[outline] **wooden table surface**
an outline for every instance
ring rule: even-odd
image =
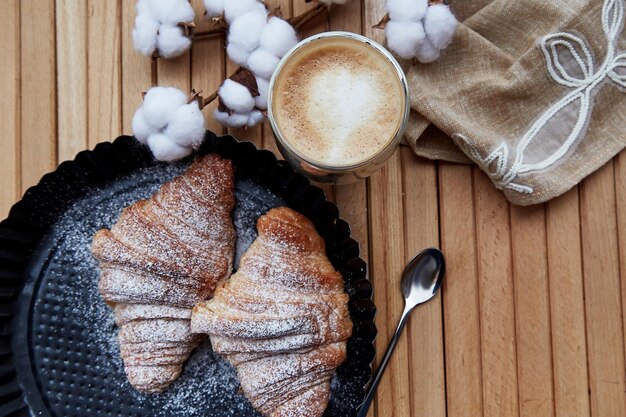
[[[626,155],[620,155],[567,194],[547,204],[526,208],[511,206],[477,168],[418,159],[404,146],[367,182],[326,190],[349,222],[369,264],[378,310],[378,358],[382,355],[402,309],[398,278],[406,262],[423,247],[439,246],[447,256],[448,272],[443,290],[435,300],[415,311],[380,387],[373,415],[438,417],[573,416],[626,417],[624,305],[626,291]],[[73,158],[78,151],[131,131],[130,121],[141,100],[141,93],[151,86],[151,62],[133,49],[130,36],[135,14],[133,0],[0,0],[0,26],[6,30],[0,46],[0,142],[0,217],[4,217],[23,191],[62,161]],[[175,61],[158,61],[155,75],[159,84],[212,92],[235,67],[225,59],[223,38],[194,41],[191,51]],[[382,0],[353,0],[305,28],[303,35],[330,29],[352,30],[382,41],[382,33],[371,28],[384,14]],[[237,137],[276,150],[268,123],[261,127],[229,130]],[[269,0],[271,6],[280,5],[284,15],[298,14],[309,7],[303,0]],[[193,0],[200,28],[205,26],[200,0]],[[209,118],[208,127],[219,132],[223,129]]]

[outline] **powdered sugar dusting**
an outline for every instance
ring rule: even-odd
[[[40,274],[42,281],[35,291],[31,328],[34,344],[32,359],[43,397],[53,411],[62,416],[109,415],[172,417],[213,416],[238,417],[258,415],[238,391],[239,384],[234,370],[228,363],[213,354],[207,341],[194,351],[185,365],[181,376],[162,394],[143,395],[131,387],[124,372],[117,339],[118,329],[115,325],[113,312],[102,299],[98,291],[98,266],[91,253],[92,237],[95,231],[113,224],[124,207],[155,193],[161,184],[182,173],[187,166],[181,164],[156,166],[134,173],[131,177],[94,192],[74,204],[55,225],[44,249],[52,251]],[[238,229],[239,241],[245,242],[254,232],[239,228],[255,223],[239,211],[241,218]],[[244,184],[245,192],[238,191],[238,195],[270,193],[265,190],[253,191],[254,183]],[[246,214],[264,210],[246,202]],[[281,201],[275,197],[272,201]]]
[[[330,379],[334,371],[346,359],[346,342],[352,334],[352,324],[347,306],[348,296],[344,292],[341,275],[336,272],[325,254],[322,240],[309,220],[292,209],[284,207],[272,210],[260,218],[257,224],[259,235],[242,258],[238,272],[218,288],[213,298],[196,307],[192,315],[192,331],[210,334],[216,352],[226,355],[237,354],[235,361],[243,392],[253,405],[265,415],[306,416],[321,416],[327,406],[330,390]],[[316,284],[303,285],[297,280],[277,284],[272,270],[279,265],[284,266],[295,276],[300,276],[306,267],[315,272],[310,277]],[[320,293],[317,289],[324,286],[331,290]],[[244,362],[240,361],[242,353],[249,355]],[[314,392],[313,398],[308,398],[308,391]],[[299,410],[294,413],[295,402]]]
[[[98,268],[90,249],[93,233],[114,223],[124,207],[155,193],[161,184],[181,174],[188,166],[183,163],[156,166],[136,171],[128,177],[94,190],[64,213],[40,247],[40,254],[47,255],[41,264],[29,267],[36,279],[29,321],[23,323],[30,341],[30,359],[44,408],[37,410],[37,401],[29,402],[34,414],[49,409],[56,415],[67,417],[93,416],[216,417],[242,417],[259,416],[239,391],[239,384],[233,367],[212,352],[209,341],[205,340],[192,354],[179,378],[162,394],[144,395],[133,389],[127,381],[120,356],[113,312],[103,301],[98,292]],[[258,217],[272,207],[284,205],[283,201],[255,181],[238,179],[236,186],[237,204],[233,214],[237,234],[235,267],[242,254],[256,237],[255,223]],[[344,416],[358,405],[360,391],[354,389],[354,372],[342,365],[333,379],[332,392],[338,392],[337,398],[332,397],[327,414]]]

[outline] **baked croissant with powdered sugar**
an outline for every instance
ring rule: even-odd
[[[234,254],[235,232],[231,216],[235,201],[233,163],[216,155],[209,155],[194,161],[184,174],[163,185],[150,199],[139,201],[124,209],[111,230],[102,229],[94,235],[92,250],[101,270],[99,288],[101,295],[114,308],[116,324],[120,327],[118,339],[126,373],[130,382],[137,390],[148,393],[163,391],[181,374],[183,364],[203,337],[190,332],[191,309],[195,304],[212,296],[217,283],[231,275]]]
[[[322,415],[329,400],[331,378],[336,368],[346,359],[346,340],[351,336],[352,326],[347,305],[349,297],[345,292],[343,279],[326,257],[324,242],[309,219],[288,208],[282,207],[270,211],[257,221],[258,237],[242,257],[238,270],[230,279],[219,284],[212,299],[201,303],[194,308],[191,321],[192,332],[209,333],[214,351],[223,355],[236,367],[242,390],[255,408],[262,414],[269,417],[313,417]]]

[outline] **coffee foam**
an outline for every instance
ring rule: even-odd
[[[351,39],[327,39],[316,41],[294,55],[283,67],[274,84],[272,107],[275,122],[283,137],[296,152],[308,160],[330,166],[341,166],[358,164],[374,156],[392,140],[399,128],[404,112],[403,86],[392,64],[379,52],[370,46]]]

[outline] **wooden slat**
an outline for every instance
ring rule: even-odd
[[[0,98],[0,126],[3,149],[0,153],[0,219],[6,217],[11,206],[16,200],[20,191],[20,129],[19,98],[20,88],[20,0],[12,0],[3,3],[3,9],[0,15],[0,25],[5,31],[5,39],[0,44],[0,55],[4,60],[3,69],[0,73],[0,89],[3,93]]]
[[[461,417],[472,416],[479,417],[483,415],[482,398],[481,338],[479,302],[479,288],[476,258],[476,240],[472,167],[441,162],[439,169],[440,217],[441,248],[446,258],[447,271],[443,286],[447,407],[447,417]]]
[[[363,6],[362,1],[356,0],[350,0],[345,4],[340,6],[332,7],[328,17],[329,27],[330,30],[335,30],[346,31],[365,34],[362,23],[363,11]]]
[[[341,217],[348,222],[351,228],[351,236],[359,243],[361,256],[364,260],[368,261],[368,237],[367,208],[367,184],[366,180],[362,180],[353,184],[335,186],[335,203],[339,208]]]
[[[376,322],[378,329],[378,336],[376,341],[377,359],[380,361],[402,313],[404,304],[400,288],[400,278],[405,265],[404,222],[403,217],[401,155],[399,150],[382,169],[374,174],[370,179],[369,206],[370,242],[370,274],[374,288],[374,297],[377,308]],[[377,395],[376,409],[378,417],[401,417],[410,415],[411,402],[409,386],[409,355],[407,334],[403,333],[392,358],[378,388]]]
[[[371,277],[374,286],[375,300],[378,310],[376,321],[379,333],[376,343],[378,364],[383,355],[403,309],[403,302],[399,284],[401,274],[405,266],[404,227],[402,200],[402,163],[399,150],[392,157],[386,165],[369,179],[369,188],[368,199],[369,211],[370,249],[369,253]],[[409,354],[406,333],[400,340],[386,373],[381,382],[376,397],[376,416],[381,417],[401,417],[410,415],[411,401],[411,393],[409,385]],[[378,31],[373,31],[372,26],[385,14],[383,1],[365,0],[363,4],[363,34],[377,41],[383,41],[383,35]]]
[[[22,191],[38,182],[42,175],[54,169],[57,160],[56,151],[56,97],[55,62],[55,9],[54,0],[24,0],[20,2],[21,58],[21,82],[20,86],[21,98],[21,125],[20,129],[21,139],[21,185]]]
[[[515,280],[515,310],[517,345],[517,358],[520,417],[554,417],[553,379],[552,372],[552,344],[550,332],[550,318],[545,209],[542,204],[530,207],[511,206],[511,223],[513,266],[513,276]]]
[[[624,372],[624,348],[620,277],[619,270],[614,178],[613,173],[613,163],[610,162],[585,180],[580,186],[581,226],[587,335],[588,359],[592,417],[614,417],[626,415]]]
[[[614,160],[614,177],[616,196],[616,211],[617,219],[619,268],[621,285],[622,319],[622,329],[626,329],[626,316],[625,312],[626,308],[626,180],[626,151],[622,151]],[[625,353],[626,355],[626,331],[623,330],[624,334]]]
[[[190,77],[191,67],[191,52],[188,50],[181,55],[175,58],[170,59],[160,58],[157,61],[157,73],[158,85],[161,86],[175,87],[186,93],[191,91],[191,81]],[[196,16],[195,21],[201,21],[201,16]]]
[[[151,62],[150,58],[144,56],[134,49],[131,35],[135,20],[136,12],[135,6],[137,0],[122,0],[121,59],[122,70],[123,74],[122,79],[122,132],[125,134],[132,134],[131,124],[133,115],[137,109],[142,103],[142,93],[148,90],[151,85]]]
[[[204,39],[199,41],[192,46],[192,59],[191,82],[192,88],[210,94],[224,81],[224,55],[219,51],[223,50],[223,39],[215,38],[217,39]],[[223,126],[213,118],[213,112],[217,107],[218,102],[215,100],[203,109],[205,116],[207,128],[217,134],[222,134],[225,130]]]
[[[93,148],[99,142],[111,140],[120,134],[122,129],[121,72],[121,0],[108,1],[88,0],[88,89],[89,93],[88,108],[88,139],[89,147]]]
[[[485,417],[518,416],[518,397],[514,297],[514,286],[512,274],[510,231],[508,205],[502,193],[495,189],[485,174],[474,167],[476,237],[477,247],[481,325],[483,408]]]
[[[298,35],[299,39],[304,39],[312,35],[328,30],[329,24],[328,15],[322,14],[298,30]],[[316,6],[316,2],[306,2],[302,0],[292,0],[292,10],[293,16],[297,16]],[[344,7],[343,6],[335,6],[337,7]]]
[[[583,284],[578,189],[576,188],[566,194],[546,204],[546,222],[549,276],[550,310],[553,357],[555,414],[558,417],[568,417],[573,416],[588,417],[590,412],[589,406],[586,339],[585,330],[585,309],[583,295]]]
[[[86,30],[87,16],[87,0],[57,0],[56,7],[57,95],[58,145],[58,162],[71,159],[79,152],[87,148],[87,50],[87,34]]]
[[[411,416],[445,416],[446,412],[444,358],[444,351],[441,292],[433,300],[419,307],[412,313],[407,330],[409,352]],[[409,147],[401,147],[403,166],[404,206],[405,263],[409,262],[418,252],[428,247],[439,247],[439,228],[437,174],[436,163],[417,158]]]
[[[178,57],[170,59],[163,58],[159,58],[157,62],[157,78],[159,86],[170,87],[175,87],[186,93],[190,92],[191,88],[191,83],[190,76],[191,66],[190,51],[187,51]]]

